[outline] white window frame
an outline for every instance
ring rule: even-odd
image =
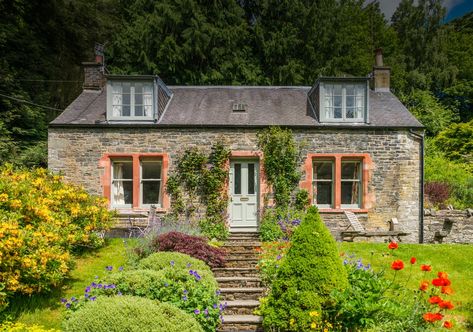
[[[313,204],[320,208],[333,208],[334,204],[335,196],[335,160],[325,159],[313,159],[312,164],[312,178],[313,194],[314,192],[313,199]],[[329,204],[318,204],[317,201],[317,193],[316,186],[318,182],[330,182],[331,184],[331,203]],[[318,162],[327,162],[331,163],[332,173],[332,177],[330,180],[326,179],[315,179],[314,174],[316,169],[315,164]]]
[[[355,204],[342,204],[341,200],[340,202],[340,207],[343,209],[357,209],[361,208],[363,193],[362,195],[363,187],[363,161],[361,160],[343,160],[342,158],[340,165],[341,169],[343,166],[343,164],[352,163],[358,163],[359,165],[358,171],[358,175],[357,179],[343,179],[343,175],[340,169],[340,200],[342,197],[342,184],[345,182],[358,182],[358,192],[357,203]]]
[[[132,199],[132,203],[130,204],[117,204],[115,201],[113,191],[114,193],[114,180],[115,182],[114,165],[116,163],[130,163],[132,166],[132,178],[124,180],[122,178],[120,181],[124,181],[131,182],[132,184],[132,198],[134,193],[133,191],[133,162],[132,158],[120,158],[118,159],[112,159],[111,162],[111,171],[110,184],[111,188],[110,195],[111,206],[117,208],[131,208],[133,205],[133,197]]]
[[[162,186],[163,168],[163,164],[161,159],[157,158],[153,159],[154,158],[142,158],[144,159],[140,159],[140,174],[139,178],[140,184],[140,188],[139,193],[140,197],[139,202],[140,207],[149,207],[152,205],[154,205],[159,208],[162,206],[162,198],[163,190]],[[146,181],[159,181],[160,185],[159,194],[159,200],[157,203],[145,204],[143,202],[143,182]],[[143,166],[142,168],[143,163],[148,163],[146,162],[159,163],[161,167],[160,170],[161,171],[159,179],[143,179]]]
[[[354,123],[367,122],[368,117],[369,95],[368,82],[350,81],[345,82],[339,81],[325,81],[320,83],[319,110],[320,122],[352,122]],[[351,85],[362,87],[364,92],[363,105],[362,117],[356,118],[346,118],[346,86]],[[330,118],[326,116],[325,100],[326,94],[326,85],[337,85],[341,86],[342,92],[342,118]]]
[[[109,79],[107,82],[107,120],[111,120],[142,121],[153,121],[156,119],[157,109],[157,87],[155,81],[147,80],[123,80]],[[130,84],[130,116],[113,116],[113,86],[117,84],[122,84],[126,83]],[[147,85],[152,87],[152,110],[150,115],[144,116],[135,116],[135,84],[137,83]]]

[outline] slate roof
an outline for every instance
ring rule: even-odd
[[[272,125],[295,127],[354,127],[358,128],[393,127],[419,128],[423,126],[391,92],[375,92],[370,90],[369,101],[369,123],[318,123],[308,102],[307,94],[311,87],[245,86],[168,86],[173,95],[161,119],[156,123],[146,122],[106,123],[106,90],[97,91],[91,90],[85,90],[68,106],[64,112],[51,122],[50,126],[110,126],[114,125],[129,126],[171,126],[175,127],[200,126],[213,126],[258,127]],[[236,113],[231,110],[234,103],[243,103],[247,105],[245,113]]]

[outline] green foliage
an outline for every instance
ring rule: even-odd
[[[448,184],[451,190],[451,196],[446,203],[450,204],[459,209],[473,207],[473,176],[467,165],[463,163],[459,163],[448,160],[445,156],[440,153],[432,153],[425,156],[425,182],[438,182]]]
[[[282,239],[289,240],[292,236],[294,231],[304,217],[304,211],[292,208],[265,208],[260,225],[260,236],[263,241],[273,241]]]
[[[198,223],[202,233],[210,238],[224,239],[228,236],[228,231],[226,225],[226,212],[228,201],[228,195],[225,189],[225,183],[228,176],[228,169],[227,164],[230,152],[220,141],[212,145],[210,155],[206,156],[201,151],[194,147],[186,150],[179,158],[177,162],[176,172],[169,177],[166,185],[166,189],[172,200],[173,215],[177,218],[181,216],[185,217],[186,221],[194,220],[196,217],[200,217],[199,210],[199,203],[203,204],[205,208],[205,218],[201,218]]]
[[[331,293],[336,305],[328,312],[329,320],[346,329],[355,331],[361,330],[384,331],[388,330],[401,331],[409,330],[418,331],[426,329],[426,324],[421,315],[427,310],[426,302],[422,301],[419,292],[403,288],[385,279],[383,272],[374,272],[369,265],[365,266],[360,261],[354,262],[345,261],[349,284],[345,290],[335,290]],[[394,293],[394,296],[386,296],[387,292]]]
[[[271,287],[272,283],[276,278],[280,267],[282,263],[285,258],[291,244],[291,241],[274,241],[272,242],[263,242],[261,248],[259,251],[259,258],[258,262],[257,267],[260,273],[261,279],[263,283],[266,287]]]
[[[451,160],[463,162],[471,164],[473,163],[473,120],[466,123],[453,124],[444,130],[434,139],[434,143],[437,148],[445,154],[445,156]],[[470,169],[473,173],[473,168]]]
[[[296,210],[303,211],[307,208],[310,204],[309,192],[307,190],[303,189],[298,191],[297,192],[295,198],[294,206]]]
[[[203,331],[193,316],[186,313],[172,305],[165,303],[158,303],[149,299],[131,296],[115,296],[113,297],[101,297],[94,301],[89,301],[84,307],[77,311],[72,313],[68,319],[64,322],[64,331],[95,331],[93,332],[110,331],[167,331],[171,332],[190,331]]]
[[[348,285],[346,272],[343,267],[337,252],[335,241],[326,227],[321,220],[316,207],[310,207],[300,226],[296,229],[292,239],[292,244],[281,266],[273,283],[269,297],[262,302],[261,310],[264,317],[263,324],[266,329],[278,329],[288,331],[310,331],[312,323],[319,323],[321,309],[330,305],[330,293],[335,289],[344,289]]]
[[[457,118],[453,111],[443,106],[438,99],[434,97],[432,93],[428,91],[418,90],[414,90],[407,96],[403,98],[403,101],[410,111],[426,128],[428,134],[432,136],[436,135],[441,131],[449,126]]]
[[[43,169],[26,170],[22,169],[15,170],[10,164],[0,168],[0,236],[2,240],[0,250],[0,283],[3,289],[0,295],[0,307],[6,305],[6,297],[15,294],[30,294],[46,291],[60,284],[68,274],[73,265],[73,251],[85,247],[97,248],[103,244],[103,240],[97,233],[109,228],[114,214],[109,211],[105,199],[89,195],[82,188],[63,182],[61,177],[54,175]]]
[[[271,127],[258,133],[258,145],[263,153],[263,164],[266,177],[268,184],[272,186],[275,204],[279,207],[288,207],[291,201],[291,194],[297,187],[300,175],[297,170],[298,166],[298,149],[291,130],[289,129],[282,129],[278,127]]]
[[[202,261],[198,259],[193,258],[188,255],[176,252],[158,252],[152,254],[145,258],[140,260],[138,268],[143,269],[148,269],[158,271],[167,268],[171,266],[170,261],[174,262],[174,267],[181,269],[185,269],[189,268],[194,269],[201,271],[205,271],[211,273],[210,267]]]

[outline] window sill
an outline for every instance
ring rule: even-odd
[[[147,215],[150,209],[150,208],[143,207],[133,208],[129,208],[111,207],[111,210],[115,210],[120,215],[128,215],[132,216],[133,215]],[[156,210],[157,213],[166,213],[167,209],[161,207],[157,207]]]
[[[368,213],[369,211],[368,209],[356,208],[347,208],[339,209],[325,208],[321,208],[320,207],[319,212],[326,213],[342,213],[346,211],[352,212],[355,213]]]

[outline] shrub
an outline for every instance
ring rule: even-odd
[[[428,202],[439,208],[445,208],[445,203],[450,196],[450,188],[448,184],[439,182],[427,182],[424,186],[424,192]]]
[[[286,241],[276,241],[272,242],[264,242],[260,250],[259,259],[257,266],[257,268],[260,272],[261,279],[264,285],[270,287],[272,282],[276,278],[279,268],[286,256],[288,250],[290,246],[290,242]]]
[[[219,301],[217,294],[217,284],[213,276],[204,270],[199,270],[188,268],[183,269],[176,266],[170,266],[159,270],[134,270],[114,273],[99,282],[99,285],[114,285],[106,288],[94,285],[89,296],[99,295],[97,298],[104,294],[108,295],[119,294],[138,296],[170,303],[194,316],[201,325],[204,330],[214,332],[219,322],[219,316],[221,312],[218,305]]]
[[[28,325],[23,323],[15,322],[17,323],[9,322],[5,322],[0,325],[0,332],[59,332],[59,330],[55,329],[47,329],[39,325],[33,324],[35,325]]]
[[[213,247],[208,244],[205,238],[201,237],[188,235],[177,232],[170,232],[158,236],[153,239],[151,246],[154,251],[167,251],[178,252],[186,254],[197,259],[199,259],[205,262],[212,267],[224,267],[225,261],[224,257],[226,252],[222,249]]]
[[[267,208],[264,212],[260,227],[260,236],[263,241],[274,241],[282,239],[289,240],[291,237],[295,229],[300,223],[304,213],[299,210],[288,208]]]
[[[347,276],[339,258],[335,242],[330,233],[321,220],[316,207],[310,207],[301,224],[295,231],[292,239],[292,243],[286,257],[281,266],[273,283],[271,291],[267,299],[262,302],[261,311],[264,317],[263,326],[268,329],[277,329],[287,331],[307,331],[320,323],[320,310],[328,305],[330,300],[330,294],[333,289],[344,289],[347,285]]]
[[[156,271],[170,267],[172,265],[177,268],[182,269],[187,269],[191,268],[197,270],[203,270],[211,273],[210,267],[202,261],[198,259],[193,258],[186,254],[173,252],[158,252],[151,255],[141,260],[138,265],[140,269],[147,269],[156,270]]]
[[[138,332],[145,331],[166,331],[170,332],[191,331],[203,331],[193,316],[186,313],[170,304],[164,303],[158,303],[149,299],[129,296],[114,296],[112,297],[103,297],[99,298],[95,301],[89,301],[79,310],[71,313],[69,317],[63,324],[64,330],[78,332],[83,331],[92,332],[134,331]]]
[[[419,301],[419,295],[385,279],[383,272],[376,272],[371,269],[369,264],[366,266],[359,260],[350,262],[345,261],[345,267],[348,274],[349,286],[344,290],[333,290],[332,295],[335,302],[333,309],[329,312],[330,320],[337,323],[338,327],[352,331],[374,329],[381,331],[384,330],[396,330],[400,331],[409,330],[417,330],[413,327],[421,327],[425,326],[421,313],[425,308],[420,306],[423,304]],[[386,296],[387,291],[394,292],[396,296]]]
[[[46,290],[59,284],[67,274],[73,265],[71,251],[80,247],[98,247],[104,242],[95,232],[108,228],[113,216],[108,210],[105,200],[88,195],[83,189],[63,182],[61,177],[48,173],[45,169],[25,170],[14,170],[10,165],[0,168],[0,236],[2,243],[0,250],[0,282],[4,288],[0,293],[0,308],[6,306],[7,297],[15,293],[30,294]]]

